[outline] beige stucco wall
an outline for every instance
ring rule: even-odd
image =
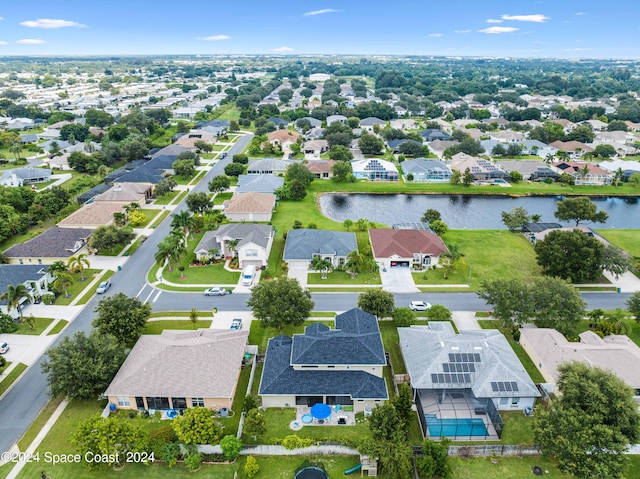
[[[232,399],[226,398],[204,398],[204,406],[205,408],[218,410],[224,407],[228,408],[230,411],[232,404]],[[109,396],[108,399],[110,404],[115,404],[118,409],[129,410],[137,410],[136,401],[135,396],[128,396],[129,398],[130,406],[118,406],[118,397],[114,396]],[[191,408],[192,400],[189,396],[186,399],[187,407]],[[145,396],[143,398],[145,408],[148,409]]]
[[[230,221],[235,222],[267,222],[271,221],[272,212],[264,213],[225,213],[225,214]]]

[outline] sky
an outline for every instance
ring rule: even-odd
[[[205,54],[351,54],[587,58],[640,58],[640,2],[636,0],[603,1],[599,0],[446,0],[438,2],[430,0],[268,0],[193,0],[186,2],[159,0],[58,0],[1,0],[0,5],[0,55],[71,55]]]

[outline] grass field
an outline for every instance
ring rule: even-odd
[[[55,305],[69,305],[75,298],[78,295],[85,289],[94,276],[99,274],[102,271],[94,269],[86,269],[82,274],[86,280],[81,281],[80,273],[72,273],[73,283],[67,290],[70,296],[67,298],[64,293],[60,294],[57,299]]]
[[[18,442],[19,451],[26,451],[27,447],[30,445],[42,428],[62,401],[62,397],[53,399],[47,403],[43,409],[22,437]]]
[[[170,330],[190,330],[205,329],[210,327],[212,320],[206,319],[198,319],[197,323],[194,325],[190,319],[186,318],[183,320],[176,319],[172,320],[164,320],[150,321],[146,324],[142,334],[161,334],[163,330],[167,329]],[[199,312],[199,317],[204,316],[205,312]]]
[[[636,258],[640,258],[640,230],[625,230],[601,229],[596,232],[612,243],[622,249]]]
[[[104,274],[83,296],[76,304],[81,305],[88,303],[87,302],[91,299],[95,293],[100,283],[112,277],[115,271],[107,270]]]
[[[322,279],[322,273],[308,273],[308,284],[329,285],[333,284],[338,285],[363,285],[374,284],[378,285],[381,284],[379,273],[361,273],[356,276],[356,278],[352,279],[350,274],[342,271],[335,271],[327,274],[326,279]]]
[[[232,192],[221,192],[216,194],[213,200],[213,204],[216,205],[222,205],[223,203],[231,198],[233,194]]]
[[[156,205],[166,205],[170,203],[178,194],[179,193],[178,189],[173,191],[169,192],[157,198],[154,203]]]
[[[0,396],[9,389],[9,388],[19,377],[27,368],[28,366],[22,363],[18,363],[7,375],[0,383]]]
[[[54,320],[49,318],[35,318],[35,324],[33,329],[24,321],[18,324],[18,330],[12,334],[36,335],[40,335]]]
[[[68,320],[61,320],[63,319],[59,320],[58,321],[55,325],[49,332],[47,335],[52,335],[57,334],[68,324]]]
[[[167,218],[171,212],[168,210],[164,211],[163,211],[161,215],[157,217],[151,225],[148,226],[151,228],[155,228],[159,226],[165,218]]]
[[[139,212],[145,215],[146,219],[147,220],[143,223],[141,224],[137,224],[133,227],[138,228],[142,228],[146,227],[149,223],[161,210],[162,209],[140,209]]]

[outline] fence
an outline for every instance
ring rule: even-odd
[[[245,395],[247,395],[251,393],[253,383],[257,364],[257,356],[258,350],[257,346],[253,345],[248,345],[247,351],[252,353],[251,364],[251,370],[247,388]],[[242,433],[244,421],[245,413],[246,412],[242,411],[238,426],[237,437],[239,439],[242,437]],[[238,394],[238,392],[235,393]]]
[[[476,445],[478,446],[468,445],[461,446],[455,445],[448,446],[448,454],[452,456],[469,457],[484,456],[484,457],[496,455],[497,456],[533,456],[541,454],[541,448],[537,446],[509,445],[503,445],[498,444],[494,445]]]

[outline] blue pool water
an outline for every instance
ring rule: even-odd
[[[483,420],[479,418],[442,419],[433,418],[427,415],[426,418],[429,435],[438,437],[443,436],[447,437],[464,436],[487,436],[488,432]]]

